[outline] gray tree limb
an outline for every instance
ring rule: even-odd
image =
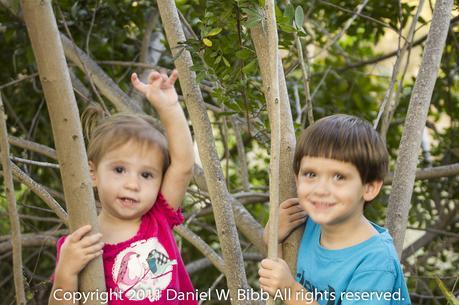
[[[55,139],[56,147],[69,216],[69,223],[71,232],[86,224],[91,224],[94,233],[99,231],[95,206],[95,202],[89,172],[88,164],[77,106],[59,33],[50,1],[36,0],[23,0],[21,2],[25,21],[36,60],[39,74],[48,108]],[[79,275],[79,291],[105,291],[105,279],[103,273],[102,257],[98,257],[90,262]],[[90,300],[85,304],[101,304],[100,300]]]
[[[3,170],[4,181],[6,197],[8,205],[8,211],[12,238],[11,238],[13,258],[13,269],[16,298],[16,303],[19,305],[25,305],[26,303],[23,274],[21,231],[15,196],[13,180],[9,157],[9,147],[5,113],[2,101],[1,94],[0,95],[0,140],[1,162]]]
[[[411,96],[406,118],[405,127],[402,137],[397,160],[392,189],[389,199],[389,203],[386,224],[394,240],[395,247],[400,257],[401,254],[408,219],[408,215],[414,182],[419,150],[422,137],[422,131],[425,125],[428,111],[433,90],[437,76],[443,50],[445,43],[451,17],[452,0],[440,0],[436,2],[431,25],[428,35],[420,69]]]
[[[203,162],[206,181],[214,209],[215,219],[225,265],[225,274],[230,292],[233,297],[232,304],[250,304],[250,302],[237,299],[237,289],[248,287],[239,240],[234,219],[234,215],[231,206],[231,197],[227,189],[214,142],[210,123],[200,89],[196,81],[196,75],[191,69],[193,64],[190,53],[186,50],[180,50],[179,42],[184,42],[185,38],[174,1],[168,0],[157,1],[162,21],[171,50],[176,62],[181,87],[184,93],[185,102],[191,118],[200,155]]]

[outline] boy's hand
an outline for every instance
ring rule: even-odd
[[[136,73],[131,74],[131,81],[134,88],[144,94],[152,106],[159,112],[163,109],[178,104],[178,96],[176,91],[174,87],[174,84],[177,79],[178,75],[177,70],[174,69],[169,77],[168,77],[166,73],[160,73],[156,71],[151,72],[148,78],[147,83],[143,83],[138,77]]]
[[[102,249],[104,245],[101,241],[102,234],[98,233],[97,234],[87,235],[92,228],[89,224],[78,229],[67,237],[62,245],[60,252],[59,261],[56,270],[56,274],[66,275],[69,277],[77,276],[79,273],[90,261],[103,253]]]
[[[279,207],[279,225],[278,232],[279,242],[283,242],[283,241],[290,233],[294,229],[305,222],[307,218],[307,214],[299,204],[298,198],[290,198],[281,203]]]
[[[262,289],[268,292],[271,296],[275,296],[277,289],[293,289],[296,282],[292,275],[291,276],[290,270],[286,262],[279,258],[274,259],[266,259],[262,260],[260,264],[260,268],[258,273],[260,277],[259,282]]]

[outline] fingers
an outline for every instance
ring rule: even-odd
[[[99,253],[102,253],[102,248],[103,250],[104,243],[98,243],[89,247],[88,247],[84,250],[86,255],[95,255],[93,254],[99,255]]]
[[[150,84],[159,79],[162,78],[162,74],[160,74],[160,73],[156,71],[153,71],[149,74],[148,81]]]
[[[97,233],[92,235],[86,236],[80,241],[80,246],[84,248],[91,246],[96,243],[100,241],[102,237],[102,235],[101,233]]]
[[[80,241],[83,237],[85,235],[90,232],[92,227],[89,225],[85,225],[74,231],[69,237],[71,242],[76,242]]]
[[[146,94],[146,93],[148,89],[148,85],[147,85],[141,81],[140,80],[135,72],[131,76],[131,82],[134,88],[140,92],[144,94]]]
[[[297,205],[299,205],[299,201],[298,198],[291,198],[284,201],[280,204],[280,208],[284,209],[288,209],[290,207]]]
[[[172,87],[174,85],[178,77],[178,71],[175,69],[174,69],[169,77],[169,83]]]

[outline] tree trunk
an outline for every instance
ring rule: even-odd
[[[397,160],[387,214],[386,224],[394,240],[395,247],[400,258],[404,239],[408,219],[408,215],[415,177],[416,168],[418,160],[418,154],[432,94],[436,80],[441,58],[449,27],[452,5],[454,0],[438,0],[436,3],[420,69],[411,96],[404,129]]]
[[[178,43],[186,40],[174,1],[168,0],[157,1],[162,21],[171,50],[176,62],[181,87],[184,93],[185,101],[194,129],[200,155],[204,169],[206,181],[213,206],[219,239],[221,243],[222,253],[225,263],[225,274],[232,299],[232,304],[250,304],[249,300],[238,300],[236,290],[249,288],[246,277],[240,245],[231,204],[231,197],[227,189],[213,139],[212,130],[200,89],[196,81],[196,74],[191,70],[192,62],[190,53],[186,50],[181,49]]]
[[[23,275],[21,231],[15,196],[13,180],[9,157],[9,147],[6,123],[6,118],[2,101],[1,94],[0,95],[0,141],[1,161],[3,173],[6,197],[8,204],[8,212],[10,220],[11,238],[13,261],[14,279],[16,298],[16,303],[19,305],[26,305]]]
[[[278,58],[278,76],[279,86],[281,134],[280,147],[280,161],[279,202],[296,196],[296,191],[294,175],[292,167],[293,161],[293,156],[296,142],[290,105],[282,63]],[[251,29],[251,35],[255,48],[260,69],[260,73],[263,81],[263,91],[267,99],[267,90],[269,75],[268,67],[269,65],[267,38],[263,32],[262,26],[259,25]],[[293,232],[282,245],[283,249],[283,257],[290,267],[292,274],[296,272],[296,263],[298,247],[303,233],[303,226]]]
[[[54,134],[58,158],[61,170],[62,179],[69,217],[69,223],[71,231],[89,223],[93,229],[93,233],[99,231],[94,198],[89,172],[87,157],[85,151],[78,111],[62,46],[50,1],[40,0],[22,0],[21,4],[23,9],[24,18],[29,34],[46,100]],[[100,257],[90,262],[84,270],[79,274],[79,291],[105,291],[105,282],[102,261]],[[91,300],[86,304],[101,304],[99,300]]]

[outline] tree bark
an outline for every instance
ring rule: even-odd
[[[294,173],[292,168],[293,158],[296,142],[292,116],[290,106],[284,72],[281,60],[278,57],[278,71],[281,125],[280,158],[280,165],[279,198],[280,202],[296,196],[296,191]],[[267,39],[263,33],[262,25],[259,25],[251,29],[251,37],[254,44],[260,69],[260,73],[263,81],[263,91],[265,95],[267,94],[266,87],[268,86],[267,81],[269,72],[267,68],[269,65],[269,61]],[[302,236],[304,227],[299,227],[283,242],[283,258],[288,264],[291,270],[292,274],[296,272],[296,263],[298,247]]]
[[[9,147],[6,123],[6,118],[2,101],[1,94],[0,95],[0,141],[1,161],[3,173],[6,197],[8,205],[8,212],[10,220],[12,250],[13,254],[13,265],[14,281],[16,297],[16,303],[19,305],[25,305],[26,303],[24,286],[23,273],[21,233],[19,218],[17,208],[12,174],[9,157]]]
[[[452,0],[438,0],[436,3],[420,69],[411,96],[406,119],[404,131],[402,137],[393,180],[391,193],[389,199],[389,203],[386,224],[394,240],[395,247],[400,258],[402,250],[408,218],[408,213],[410,208],[410,204],[414,183],[419,150],[422,137],[422,132],[425,124],[433,90],[437,76],[441,58],[447,35],[451,16]]]
[[[89,170],[77,107],[61,42],[53,11],[49,0],[22,0],[21,4],[23,9],[24,18],[32,45],[51,120],[55,140],[69,216],[69,223],[71,231],[89,223],[94,233],[99,231],[91,181],[89,175]],[[90,262],[84,270],[79,274],[79,289],[84,292],[89,291],[105,291],[105,282],[102,262],[102,258],[98,257]],[[86,304],[101,304],[99,300],[91,300]]]
[[[225,263],[225,274],[232,299],[232,304],[250,304],[249,300],[238,300],[236,290],[248,288],[242,255],[231,204],[231,197],[227,189],[217,153],[210,123],[200,89],[196,81],[196,74],[191,70],[192,62],[190,53],[186,50],[180,50],[179,42],[184,42],[185,38],[174,1],[168,0],[157,1],[162,21],[171,50],[176,62],[181,87],[184,93],[185,101],[193,125],[201,159],[203,163],[206,181],[213,206],[219,239],[221,243],[222,253]]]

